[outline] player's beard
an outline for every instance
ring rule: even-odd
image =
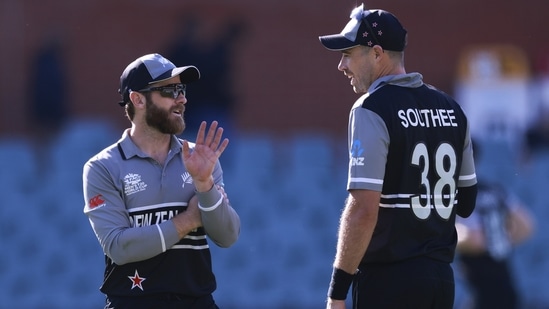
[[[160,132],[166,134],[173,134],[177,135],[182,133],[185,128],[185,123],[182,115],[179,117],[175,117],[172,112],[172,110],[165,110],[160,108],[153,103],[149,99],[146,102],[146,123],[151,127],[156,129]]]

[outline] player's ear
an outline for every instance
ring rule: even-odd
[[[145,98],[143,94],[140,93],[135,91],[131,91],[129,95],[130,100],[136,107],[145,105],[146,98]]]
[[[375,45],[373,48],[374,54],[376,59],[377,59],[381,56],[383,55],[384,51],[382,47],[378,45]]]

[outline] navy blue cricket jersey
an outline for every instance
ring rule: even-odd
[[[381,191],[378,221],[362,263],[391,262],[422,256],[446,262],[453,261],[457,237],[454,225],[459,188],[473,186],[476,182],[474,163],[467,119],[461,108],[451,97],[429,85],[424,84],[420,73],[411,73],[384,77],[376,81],[368,93],[359,98],[351,110],[349,122],[349,145],[350,157],[347,189],[365,189]]]

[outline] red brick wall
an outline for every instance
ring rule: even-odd
[[[215,0],[207,2],[198,0],[175,1],[161,0],[154,1],[73,1],[51,0],[46,3],[29,0],[5,0],[0,3],[0,135],[27,133],[33,126],[28,117],[30,62],[37,49],[52,37],[59,39],[63,46],[69,76],[68,91],[71,115],[82,117],[99,117],[109,119],[124,127],[129,125],[117,103],[118,77],[126,64],[140,55],[155,51],[163,52],[177,39],[180,26],[188,14],[197,14],[203,22],[205,38],[220,32],[229,20],[238,19],[247,25],[246,35],[241,38],[235,52],[233,78],[237,100],[235,122],[243,130],[266,131],[284,134],[300,130],[315,130],[333,134],[345,134],[348,110],[356,97],[344,76],[336,69],[340,54],[324,50],[317,40],[318,35],[339,32],[347,20],[355,1],[328,0],[322,1],[259,1],[243,0],[227,1]],[[409,43],[406,55],[407,70],[422,72],[426,81],[452,94],[460,51],[469,46],[478,44],[509,43],[522,47],[533,64],[544,52],[549,54],[549,36],[546,19],[549,2],[542,0],[513,1],[433,0],[397,0],[391,1],[371,0],[365,4],[371,8],[384,8],[396,14],[409,31]]]

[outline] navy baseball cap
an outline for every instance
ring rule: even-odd
[[[128,65],[123,72],[120,78],[120,88],[117,90],[122,97],[122,101],[118,103],[123,107],[129,100],[129,93],[132,91],[138,91],[145,88],[150,84],[166,80],[178,75],[180,75],[181,83],[185,84],[193,82],[200,78],[200,72],[195,66],[189,65],[190,66],[177,67],[170,61],[157,53],[141,56]]]
[[[380,45],[383,49],[393,51],[403,51],[406,46],[406,37],[407,31],[393,14],[387,11],[379,9],[364,10],[363,4],[354,9],[350,16],[351,19],[339,34],[320,36],[319,40],[328,50],[339,51],[351,48],[360,45],[371,47],[375,45]]]

